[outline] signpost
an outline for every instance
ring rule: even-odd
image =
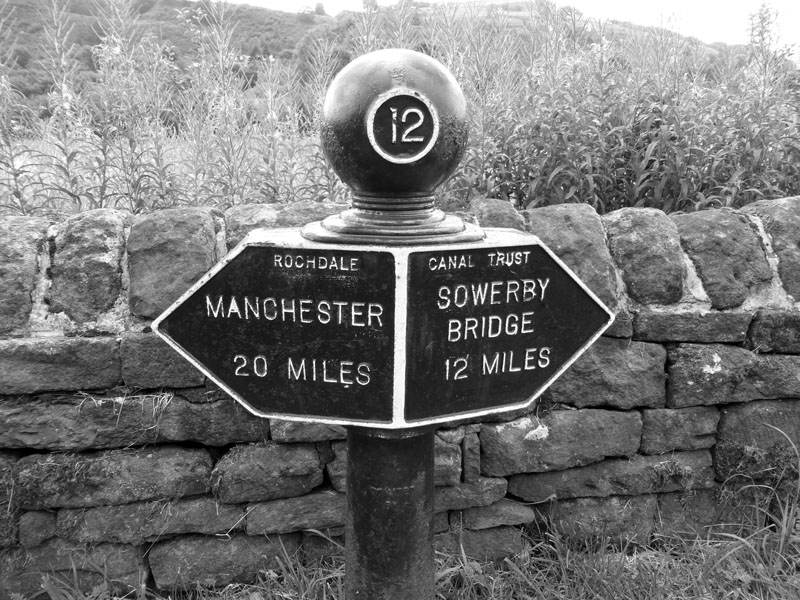
[[[613,315],[537,237],[511,230],[477,228],[434,208],[432,193],[456,168],[466,145],[466,106],[460,88],[447,70],[428,56],[405,50],[384,50],[363,56],[346,67],[331,84],[323,108],[322,143],[329,160],[354,193],[351,209],[300,230],[255,230],[152,324],[156,333],[253,413],[260,416],[348,425],[346,556],[346,593],[348,598],[433,599],[433,425],[527,407],[612,323]]]

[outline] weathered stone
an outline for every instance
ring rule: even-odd
[[[15,466],[16,493],[22,508],[31,509],[62,507],[87,507],[128,503],[141,500],[171,498],[200,494],[208,492],[212,461],[206,450],[161,446],[163,447],[134,450],[116,450],[87,454],[36,454],[23,457]]]
[[[476,530],[496,527],[504,525],[520,525],[529,523],[535,519],[535,512],[530,506],[508,499],[504,498],[488,506],[468,508],[461,511],[454,511],[450,513],[450,522],[451,526]]]
[[[725,208],[675,215],[671,217],[677,225],[683,248],[693,263],[714,309],[734,308],[741,305],[750,293],[762,285],[770,282],[772,275],[760,237],[754,227],[745,216]]]
[[[138,545],[148,541],[154,541],[166,536],[189,533],[224,534],[244,529],[244,507],[218,504],[212,497],[198,497],[189,499],[171,501],[139,502],[117,506],[106,506],[83,509],[61,509],[58,513],[56,526],[59,537],[79,542],[114,542]]]
[[[437,551],[459,556],[465,555],[483,561],[496,561],[523,552],[524,544],[522,530],[516,527],[501,526],[487,529],[474,530],[466,529],[447,532],[435,536],[435,547]]]
[[[102,584],[108,584],[110,593],[117,589],[126,594],[148,578],[138,549],[132,546],[112,544],[80,545],[54,538],[36,547],[0,555],[0,598],[9,598],[12,592],[28,597],[42,594],[42,578],[45,574],[70,582],[70,590],[89,592]]]
[[[342,441],[334,441],[331,445],[332,452],[334,453],[334,459],[326,464],[325,469],[332,486],[337,492],[346,493],[346,473],[347,451],[346,442]]]
[[[658,495],[658,509],[657,530],[659,534],[671,537],[698,537],[706,539],[712,529],[718,529],[717,525],[720,519],[720,507],[717,499],[719,491],[714,489],[675,492]]]
[[[7,456],[0,450],[0,548],[9,547],[15,545],[17,541],[17,505],[14,495],[14,478],[13,476],[15,460],[12,456]]]
[[[130,310],[136,316],[148,318],[156,317],[166,309],[216,263],[216,237],[214,217],[209,210],[193,208],[173,208],[138,216],[132,225],[127,245],[130,278],[129,297]]]
[[[665,373],[666,351],[662,345],[610,338],[599,338],[549,389],[549,394],[553,401],[582,408],[604,406],[623,409],[638,407],[664,407],[666,400]]]
[[[434,501],[435,511],[440,512],[448,510],[460,510],[472,507],[485,506],[495,503],[505,496],[507,489],[507,481],[502,478],[479,477],[476,481],[448,487],[435,487]]]
[[[204,383],[204,376],[194,366],[179,355],[165,342],[155,334],[131,333],[123,334],[120,349],[122,378],[126,386],[141,389],[165,387],[176,388],[198,386]]]
[[[629,296],[641,304],[672,304],[681,300],[686,272],[678,231],[673,221],[661,210],[645,208],[622,208],[601,217],[607,233],[609,250],[621,274]]]
[[[440,533],[449,530],[449,514],[446,510],[442,512],[438,512],[434,514],[432,529],[434,533]]]
[[[254,535],[278,533],[286,533],[308,529],[323,530],[327,528],[345,526],[346,503],[344,494],[329,490],[320,490],[300,497],[274,500],[248,506],[246,530],[248,535]]]
[[[586,204],[565,204],[561,205],[543,207],[525,211],[531,232],[537,235],[614,313],[618,313],[614,323],[607,331],[607,335],[618,337],[630,337],[632,332],[630,318],[619,305],[617,298],[616,270],[605,240],[605,233],[601,219],[592,207]]]
[[[462,446],[462,480],[465,482],[475,482],[480,476],[480,439],[477,433],[474,432],[465,434]]]
[[[297,421],[290,421],[278,419],[270,419],[270,431],[271,439],[277,442],[284,443],[312,442],[332,440],[342,440],[346,438],[346,430],[343,426]]]
[[[212,476],[214,493],[222,502],[231,503],[255,502],[297,496],[307,493],[322,483],[323,475],[319,455],[313,444],[277,444],[270,442],[266,443],[235,447],[222,457],[215,467]]]
[[[800,397],[800,380],[796,375],[800,369],[800,357],[784,355],[758,355],[745,349],[731,346],[683,344],[669,350],[667,401],[667,407],[680,408],[691,406],[735,403],[755,400]]]
[[[715,443],[716,430],[719,419],[719,412],[717,408],[700,406],[681,409],[658,409],[642,410],[642,417],[643,425],[640,452],[644,454],[654,455],[683,450],[694,450],[712,447]]]
[[[214,402],[203,404],[190,403],[176,396],[166,405],[160,418],[155,424],[158,442],[196,442],[211,446],[225,446],[236,443],[266,441],[269,437],[269,421],[253,415],[231,398],[227,397]]]
[[[625,412],[594,409],[553,411],[542,417],[529,416],[507,423],[484,425],[480,433],[482,453],[482,471],[484,475],[499,476],[519,473],[558,470],[598,462],[608,457],[633,456],[638,451],[642,427],[641,414],[637,411]]]
[[[702,489],[714,487],[714,472],[711,455],[708,449],[690,452],[678,452],[667,457],[655,456],[636,456],[631,459],[610,459],[587,466],[560,471],[514,475],[509,478],[509,493],[525,500],[539,503],[551,499],[567,499],[583,497],[630,496],[690,489]]]
[[[293,201],[292,203],[279,204],[279,212],[275,224],[276,227],[299,227],[314,221],[320,221],[329,216],[337,214],[350,208],[349,204],[326,201]]]
[[[769,478],[776,479],[797,472],[797,457],[791,445],[800,448],[800,400],[769,400],[722,407],[715,451],[715,464],[718,480],[722,481],[736,475],[761,479]]]
[[[101,314],[110,310],[120,296],[122,284],[122,270],[121,263],[124,250],[124,229],[130,218],[129,213],[110,209],[99,209],[80,213],[69,218],[61,226],[55,241],[55,250],[49,272],[52,284],[46,298],[53,313],[65,312],[74,322],[83,323],[96,320]]]
[[[764,200],[750,204],[743,208],[741,212],[757,216],[761,219],[766,233],[770,236],[772,248],[778,258],[778,274],[782,281],[785,291],[796,300],[800,300],[800,247],[798,247],[798,232],[800,232],[800,196],[787,198]]]
[[[646,310],[640,310],[634,314],[633,326],[635,339],[646,341],[662,342],[739,343],[745,340],[753,316],[753,312],[719,312],[715,311],[701,312],[666,312]]]
[[[24,396],[0,398],[0,446],[8,448],[24,448],[69,451],[118,448],[160,442],[197,442],[214,446],[223,446],[235,443],[264,441],[269,438],[268,422],[250,414],[230,399],[204,404],[193,404],[168,392],[128,396],[86,395],[80,398],[73,395]]]
[[[17,331],[23,331],[33,306],[33,295],[36,284],[38,268],[38,256],[47,238],[48,220],[31,217],[13,217],[5,216],[0,219],[0,281],[4,282],[0,288],[0,335],[7,334]]]
[[[299,548],[300,537],[298,533],[271,537],[236,535],[224,537],[185,536],[153,545],[148,554],[151,569],[156,587],[164,591],[191,590],[198,586],[217,587],[238,583],[253,583],[260,571],[278,567],[278,560],[287,556],[292,557]]]
[[[763,309],[756,314],[747,337],[748,347],[756,352],[768,352],[794,354],[800,354],[800,312]]]
[[[461,480],[461,473],[462,461],[460,445],[448,443],[438,436],[434,437],[434,482],[436,486],[448,486],[457,485]],[[347,453],[346,442],[333,442],[332,447],[334,454],[334,460],[327,464],[326,468],[333,487],[336,491],[344,493],[346,489],[346,469]]]
[[[490,227],[513,228],[521,231],[525,231],[525,220],[521,214],[512,206],[510,202],[498,199],[486,198],[481,197],[471,201],[468,209],[476,218],[478,225],[485,227]]]
[[[94,338],[27,338],[0,341],[0,394],[25,394],[45,391],[95,389],[113,387],[119,383],[121,374],[118,341],[113,338],[98,337]]]
[[[232,206],[225,211],[226,232],[228,249],[232,249],[253,229],[274,227],[279,214],[278,207],[272,204],[245,204]]]
[[[20,514],[19,529],[19,540],[21,545],[26,548],[32,548],[39,545],[43,542],[57,536],[56,525],[56,513],[51,511],[27,511]]]
[[[599,538],[606,538],[617,541],[643,544],[647,542],[654,528],[654,522],[657,512],[657,495],[645,495],[643,496],[613,496],[601,498],[580,498],[552,503],[549,508],[535,508],[555,526],[556,531],[577,547],[585,547],[586,543]]]

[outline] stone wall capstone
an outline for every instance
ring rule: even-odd
[[[59,222],[27,217],[0,217],[0,600],[37,593],[44,573],[75,575],[86,590],[105,580],[123,589],[150,584],[164,592],[250,582],[286,554],[308,561],[337,549],[328,540],[342,537],[346,506],[346,428],[254,417],[204,378],[150,331],[150,322],[254,228],[295,227],[346,208],[329,202],[298,205],[244,205],[227,209],[180,208],[139,215],[104,209],[79,214]],[[435,437],[435,527],[437,548],[495,560],[522,549],[524,534],[555,526],[568,541],[582,544],[598,535],[643,544],[652,535],[712,535],[746,523],[754,495],[735,491],[754,481],[776,491],[797,474],[794,447],[800,440],[800,197],[760,201],[740,210],[725,209],[669,216],[653,209],[622,209],[599,217],[589,205],[564,205],[519,211],[503,200],[475,199],[468,210],[479,225],[523,229],[541,238],[617,314],[614,326],[529,409],[443,426]]]

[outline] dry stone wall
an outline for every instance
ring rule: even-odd
[[[227,210],[182,207],[139,216],[109,209],[86,212],[58,222],[22,217],[0,218],[0,599],[38,592],[43,572],[75,573],[86,587],[108,578],[121,585],[166,590],[249,581],[287,552],[308,560],[336,550],[315,531],[335,538],[343,532],[346,452],[344,428],[255,418],[212,385],[150,332],[149,323],[254,227],[297,226],[342,210],[342,205],[316,204],[238,206]],[[467,216],[483,226],[513,227],[535,233],[557,253],[617,315],[614,325],[530,410],[444,427],[436,435],[436,528],[438,547],[493,559],[521,550],[523,530],[538,531],[552,523],[577,544],[598,535],[642,543],[655,533],[698,534],[724,530],[755,514],[744,507],[760,500],[736,488],[756,480],[781,490],[781,478],[797,477],[791,442],[800,446],[800,244],[800,197],[758,202],[738,211],[726,209],[670,216],[651,209],[623,209],[601,217],[586,205],[565,205],[519,211],[498,200],[475,200]]]

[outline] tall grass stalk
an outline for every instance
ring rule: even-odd
[[[173,51],[138,27],[133,0],[95,0],[102,42],[93,50],[97,72],[94,82],[77,84],[68,41],[69,23],[65,0],[46,0],[44,13],[47,68],[56,83],[51,93],[50,112],[42,121],[28,120],[26,135],[6,136],[20,121],[8,103],[2,106],[6,135],[0,137],[0,186],[3,211],[18,214],[65,212],[112,205],[140,212],[166,206],[346,199],[347,192],[325,161],[317,136],[322,97],[333,76],[350,59],[375,49],[399,46],[427,52],[445,64],[459,80],[467,98],[470,140],[462,165],[437,194],[441,206],[461,210],[475,197],[504,198],[520,208],[584,201],[603,213],[624,206],[656,207],[668,212],[724,206],[738,207],[758,199],[800,195],[800,74],[774,36],[776,15],[767,8],[754,13],[748,49],[706,47],[661,28],[629,28],[622,32],[618,24],[598,22],[547,0],[505,5],[454,4],[423,7],[407,2],[340,18],[334,29],[317,29],[299,46],[297,62],[239,54],[236,7],[216,0],[205,0],[182,9],[178,20],[194,39],[197,61],[179,66]]]

